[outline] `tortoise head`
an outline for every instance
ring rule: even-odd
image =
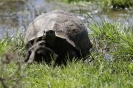
[[[56,36],[55,35],[55,31],[53,30],[50,30],[46,31],[46,38],[54,39]]]
[[[56,38],[55,31],[53,30],[50,30],[46,31],[45,35],[46,33],[45,38],[46,42],[49,47],[54,47],[55,46],[55,42]]]

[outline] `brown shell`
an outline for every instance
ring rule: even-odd
[[[56,10],[46,13],[44,13],[36,18],[29,26],[26,32],[25,41],[24,39],[25,44],[29,44],[28,43],[36,38],[40,37],[45,36],[45,35],[44,31],[53,30],[55,31],[55,35],[58,37],[65,39],[72,45],[83,52],[89,52],[89,51],[92,46],[89,39],[87,30],[83,23],[77,18],[73,15],[64,11],[60,10]]]

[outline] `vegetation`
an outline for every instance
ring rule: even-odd
[[[120,23],[116,22],[111,23],[107,21],[104,21],[100,23],[95,22],[97,23],[93,24],[92,24],[88,27],[91,29],[93,38],[92,40],[94,41],[93,43],[96,50],[101,52],[101,51],[105,53],[109,53],[115,57],[114,59],[118,59],[118,58],[123,60],[127,60],[128,61],[133,60],[132,51],[133,53],[133,44],[132,46],[133,41],[132,36],[133,38],[133,29],[132,31],[133,26],[127,26]]]
[[[109,7],[113,6],[114,9],[122,9],[129,8],[133,6],[133,1],[131,0],[103,0],[104,4],[104,6]]]
[[[133,39],[132,40],[133,36],[132,26],[126,26],[115,22],[111,23],[107,21],[104,21],[100,23],[97,23],[94,19],[94,23],[93,23],[89,25],[88,26],[92,32],[90,35],[89,35],[92,41],[93,45],[92,54],[95,59],[92,63],[87,62],[83,63],[82,61],[74,62],[68,62],[67,66],[61,66],[53,68],[52,66],[49,66],[44,63],[39,64],[35,63],[31,65],[27,68],[25,68],[24,64],[21,64],[21,67],[19,70],[16,70],[20,65],[16,64],[18,62],[14,61],[9,64],[1,64],[0,71],[0,80],[1,82],[1,78],[5,78],[7,77],[7,79],[3,80],[6,84],[7,86],[11,87],[11,86],[15,87],[32,88],[132,88],[133,86],[133,64],[132,60],[133,60],[132,54],[133,50],[133,43],[132,45]],[[3,54],[8,51],[9,52],[10,51],[14,56],[13,52],[18,51],[20,55],[18,57],[17,55],[13,58],[18,58],[17,60],[23,59],[21,53],[24,53],[24,48],[23,38],[19,33],[14,36],[15,37],[9,38],[8,36],[3,39],[0,40],[0,51],[1,63],[3,59]],[[10,79],[6,76],[11,75],[9,74],[14,74]],[[0,85],[0,88],[2,88],[2,85]],[[14,48],[12,50],[12,47],[16,47]],[[19,35],[19,39],[18,37],[17,35]],[[109,56],[111,57],[106,57]]]
[[[82,1],[87,2],[100,2],[103,6],[104,9],[110,9],[108,8],[113,7],[113,9],[120,9],[131,8],[133,5],[133,1],[131,0],[63,0],[61,1],[70,3],[75,2],[84,2]]]
[[[15,33],[17,34],[12,37],[9,37],[8,34],[8,32],[7,32],[5,37],[2,39],[0,39],[0,52],[1,50],[0,55],[1,55],[5,53],[6,51],[13,50],[16,51],[14,50],[21,49],[24,45],[24,43],[22,34],[18,33]],[[14,49],[12,49],[12,48],[13,48]]]
[[[97,23],[94,18],[92,24],[88,25],[88,27],[92,32],[89,36],[92,41],[93,45],[93,48],[91,52],[95,60],[91,63],[87,62],[83,63],[82,61],[67,63],[67,66],[63,66],[55,67],[55,68],[44,63],[39,64],[35,63],[31,64],[28,68],[23,63],[19,62],[24,59],[23,55],[25,51],[24,46],[23,36],[19,33],[18,33],[12,37],[9,37],[7,32],[6,38],[0,39],[0,85],[1,83],[0,88],[4,87],[5,88],[9,87],[10,88],[64,88],[132,88],[133,86],[133,54],[132,56],[133,48],[133,25],[127,26],[120,23],[114,22],[111,23],[105,20],[104,19],[101,23]],[[115,8],[119,8],[114,6],[115,5],[121,6],[125,5],[124,8],[132,6],[133,3],[132,0],[103,0],[100,2],[104,2],[104,5],[108,7],[112,6]],[[65,1],[75,1],[73,0],[62,0]],[[84,1],[86,0],[81,0]]]

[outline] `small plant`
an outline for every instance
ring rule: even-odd
[[[102,0],[102,2],[103,2],[106,9],[112,6],[114,10],[115,9],[122,9],[129,8],[133,6],[133,1],[131,0]]]

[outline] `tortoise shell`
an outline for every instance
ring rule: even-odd
[[[26,32],[25,38],[24,41],[27,47],[27,49],[31,47],[33,45],[33,41],[35,41],[37,39],[44,38],[44,41],[45,39],[48,46],[48,47],[56,49],[58,49],[54,47],[63,48],[60,46],[66,46],[66,43],[69,44],[79,51],[83,55],[81,56],[85,56],[90,53],[89,51],[92,46],[90,40],[88,36],[88,32],[87,29],[81,20],[80,20],[72,14],[64,11],[62,10],[56,10],[46,13],[44,13],[33,20],[33,21],[29,26]],[[58,40],[55,45],[55,41],[57,41],[52,38],[56,37],[60,38],[60,41],[64,41],[64,40],[66,41],[65,44],[61,43],[60,44]],[[38,40],[35,42],[39,41],[41,40]],[[63,50],[65,49],[61,49],[59,50]]]

